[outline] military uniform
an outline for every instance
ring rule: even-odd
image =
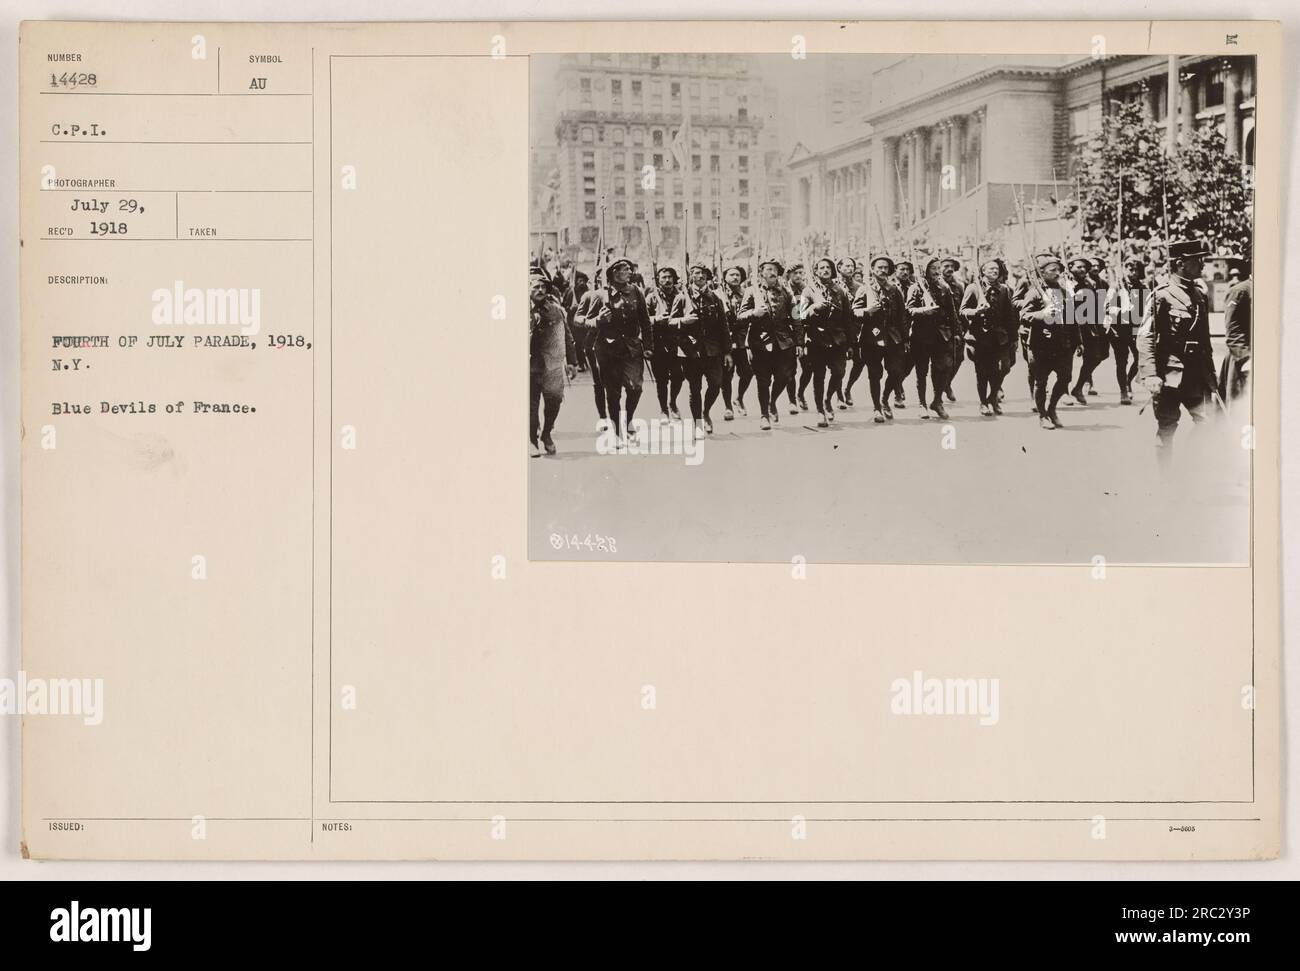
[[[1209,326],[1208,298],[1196,282],[1172,274],[1167,282],[1154,292],[1137,338],[1140,379],[1152,390],[1152,402],[1157,424],[1157,442],[1163,462],[1168,460],[1182,409],[1186,409],[1196,424],[1208,418],[1216,383]],[[1171,263],[1186,258],[1206,255],[1197,242],[1171,242],[1169,249]]]
[[[833,420],[833,406],[826,382],[827,373],[839,360],[842,374],[844,355],[843,347],[837,347],[835,319],[838,306],[844,302],[844,294],[834,279],[825,282],[817,276],[814,267],[814,278],[803,294],[798,314],[803,331],[804,357],[804,372],[812,381],[817,413],[822,417],[818,427],[824,427],[827,422]]]
[[[1018,336],[1022,355],[1026,363],[1028,393],[1036,411],[1037,409],[1034,382],[1034,368],[1029,343],[1031,331],[1030,327],[1022,321],[1018,328]],[[1012,304],[1018,315],[1030,297],[1033,289],[1030,277],[1026,273],[1011,290]]]
[[[1072,318],[1067,304],[1071,295],[1058,284],[1044,284],[1045,290],[1034,287],[1026,297],[1020,311],[1020,321],[1029,326],[1028,342],[1036,409],[1044,427],[1062,427],[1056,412],[1057,403],[1069,388],[1072,375],[1074,355],[1081,343],[1077,322]],[[1050,262],[1061,263],[1054,256],[1039,257],[1040,273]],[[1054,376],[1055,380],[1049,395],[1046,382]]]
[[[684,374],[683,361],[684,355],[679,348],[682,324],[681,320],[686,314],[686,301],[684,292],[675,287],[668,293],[656,285],[646,294],[646,306],[651,320],[653,337],[651,367],[656,385],[656,393],[661,413],[665,416],[679,417],[676,402]]]
[[[952,374],[954,340],[961,333],[956,297],[942,280],[930,285],[930,270],[938,259],[930,259],[920,279],[912,286],[906,304],[911,324],[911,343],[918,395],[923,418],[929,417],[925,411],[927,371],[933,386],[932,408],[940,419],[947,418],[942,402],[943,393],[949,386]]]
[[[596,358],[596,329],[594,321],[588,323],[588,319],[597,291],[575,287],[566,294],[566,302],[570,303],[569,320],[574,337],[579,364],[585,364],[592,377],[593,394],[599,418],[607,418],[604,386],[600,378],[598,362]]]
[[[976,371],[977,388],[982,413],[1001,413],[999,399],[1008,344],[1013,348],[1018,317],[1007,288],[998,282],[990,284],[981,279],[968,284],[961,300],[960,313],[968,326],[966,339]]]
[[[1109,356],[1109,344],[1104,313],[1108,288],[1105,283],[1094,275],[1092,262],[1082,257],[1070,260],[1071,269],[1078,263],[1082,263],[1084,268],[1082,279],[1076,278],[1070,300],[1071,313],[1079,330],[1082,358],[1079,372],[1071,393],[1078,403],[1086,405],[1085,388],[1092,389],[1095,368]]]
[[[534,287],[541,283],[548,291],[539,299],[530,300],[530,386],[529,439],[535,455],[539,439],[550,455],[557,451],[550,436],[564,397],[565,365],[576,367],[577,359],[576,348],[563,306],[542,274],[533,274]],[[544,419],[539,420],[539,405],[544,409]]]
[[[779,422],[779,409],[775,407],[776,400],[792,374],[796,358],[795,348],[802,342],[801,324],[792,317],[792,302],[789,293],[778,282],[769,288],[761,282],[747,292],[737,318],[747,326],[746,343],[751,353],[754,376],[757,381],[760,407],[763,417]]]
[[[1227,352],[1220,372],[1219,391],[1224,401],[1231,401],[1246,393],[1250,370],[1251,330],[1253,283],[1250,278],[1231,286],[1225,298],[1225,323]]]
[[[862,323],[858,344],[858,361],[867,369],[874,410],[878,420],[893,418],[890,398],[901,386],[907,370],[908,318],[903,293],[886,277],[882,282],[873,274],[855,293],[852,306],[854,314]],[[893,261],[886,257],[877,257],[872,263],[872,269],[881,261],[888,263],[890,274],[894,269]],[[881,379],[886,373],[887,377],[882,392]]]
[[[731,343],[727,310],[721,297],[707,286],[697,290],[692,288],[688,292],[694,308],[695,323],[684,332],[692,346],[693,356],[687,356],[688,380],[692,371],[697,371],[708,385],[703,398],[702,415],[696,412],[696,398],[698,394],[698,383],[692,386],[692,409],[695,419],[702,419],[708,432],[713,431],[710,411],[720,393],[723,397],[727,411],[731,409],[730,384],[725,367],[731,358]],[[711,272],[702,267],[709,277]]]
[[[629,284],[624,290],[612,285],[596,291],[585,319],[596,324],[596,355],[605,392],[607,417],[617,424],[621,410],[626,412],[624,429],[630,424],[642,391],[644,355],[652,340],[651,324],[645,300],[639,290]],[[620,396],[625,396],[622,409],[620,403]]]
[[[1121,404],[1131,404],[1132,382],[1137,373],[1136,331],[1144,316],[1149,298],[1149,293],[1139,270],[1139,274],[1128,274],[1117,291],[1110,293],[1107,309],[1107,322],[1110,345],[1115,357],[1115,372],[1121,395]],[[1129,263],[1128,269],[1136,264]]]
[[[742,287],[733,287],[724,283],[723,299],[727,314],[731,337],[731,367],[726,379],[730,384],[730,374],[734,373],[737,379],[737,385],[734,400],[736,408],[745,415],[744,396],[753,378],[753,372],[747,349],[747,324],[738,317],[746,295],[746,290],[743,284],[747,277],[743,268],[736,267],[740,270]],[[729,412],[724,417],[730,420],[732,416]]]

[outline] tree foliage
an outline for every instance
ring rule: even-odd
[[[1239,156],[1227,153],[1225,138],[1216,127],[1199,127],[1183,136],[1172,154],[1166,153],[1163,127],[1144,117],[1139,104],[1114,102],[1100,129],[1077,149],[1075,199],[1063,200],[1062,215],[1081,224],[1083,236],[1099,249],[1112,248],[1122,235],[1125,250],[1163,246],[1168,239],[1190,238],[1203,240],[1213,253],[1250,255],[1253,193]]]

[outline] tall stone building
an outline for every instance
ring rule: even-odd
[[[648,263],[653,242],[656,260],[681,266],[688,240],[691,258],[711,261],[716,246],[723,255],[741,240],[751,241],[777,233],[774,211],[784,218],[784,178],[776,191],[782,202],[773,210],[767,170],[769,163],[781,167],[784,153],[764,141],[763,83],[750,70],[750,59],[740,55],[567,54],[556,57],[555,124],[557,186],[552,200],[553,225],[561,254],[579,262],[593,261],[602,229],[608,246]],[[685,123],[690,136],[674,145]]]
[[[1042,199],[1033,233],[1037,246],[1059,245],[1060,221],[1042,214],[1049,197],[1069,194],[1075,145],[1098,129],[1109,102],[1138,101],[1151,119],[1177,133],[1193,126],[1216,125],[1224,132],[1229,151],[1239,153],[1247,169],[1254,164],[1254,59],[1186,56],[1177,61],[1177,102],[1172,115],[1168,109],[1168,58],[1161,56],[1066,57],[1057,55],[998,57],[976,55],[945,57],[915,55],[872,73],[862,133],[820,148],[797,144],[786,165],[791,181],[791,223],[796,239],[814,231],[829,234],[835,245],[873,251],[902,227],[941,243],[972,240],[1015,217],[1014,185],[1026,200]]]

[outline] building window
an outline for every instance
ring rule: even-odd
[[[645,153],[637,152],[633,154],[633,163],[635,168],[638,172],[644,167]]]
[[[718,196],[721,192],[719,179],[712,179],[710,183],[710,188],[712,196]]]
[[[656,129],[652,133],[652,145],[656,147],[662,147],[663,143],[663,134],[662,130]]]
[[[638,201],[635,204],[635,218],[638,220],[644,220],[645,216],[645,207],[644,202]]]
[[[584,171],[594,171],[595,167],[595,156],[593,151],[584,151],[582,154],[582,164]]]
[[[701,162],[701,156],[697,155],[691,155],[691,170],[694,172],[700,172],[702,167]]]
[[[594,129],[588,126],[581,129],[580,137],[581,143],[589,144],[594,142]]]
[[[693,215],[697,220],[703,218],[703,212],[702,203],[698,202],[693,204]]]
[[[680,98],[681,90],[681,85],[677,82],[670,82],[670,95],[671,99],[675,100]]]
[[[1077,141],[1086,137],[1088,133],[1088,108],[1086,105],[1071,110],[1070,115],[1070,130],[1072,139]]]
[[[619,79],[613,79],[611,82],[611,94],[615,97],[621,97],[622,93],[622,81]]]
[[[749,219],[749,203],[739,203],[739,218],[744,219]]]
[[[660,170],[664,168],[664,158],[663,154],[655,153],[652,158],[652,164],[656,170]]]
[[[585,226],[581,228],[580,235],[581,241],[583,245],[589,248],[594,248],[597,244],[599,240],[599,228],[594,226]],[[595,215],[593,211],[587,218],[595,219]]]
[[[675,220],[682,220],[684,213],[684,204],[681,202],[673,202],[673,216]]]
[[[616,219],[626,219],[626,205],[625,201],[616,201],[614,207],[614,214]]]
[[[719,149],[721,140],[720,131],[715,130],[709,132],[709,144],[711,149]]]
[[[584,217],[587,219],[596,219],[596,203],[593,201],[584,202]]]
[[[644,134],[643,130],[639,128],[632,129],[632,144],[638,146],[644,144]]]
[[[633,80],[631,83],[631,93],[634,98],[639,98],[642,94],[642,82],[639,80]]]
[[[657,221],[662,221],[665,217],[666,208],[664,203],[660,202],[656,202],[654,205],[654,216]]]
[[[743,149],[748,148],[749,144],[749,134],[747,130],[741,130],[737,136],[737,143],[739,147]]]
[[[615,182],[614,191],[616,196],[626,196],[626,182],[622,179],[620,179]]]
[[[748,164],[749,160],[747,155],[740,155],[738,158],[738,167],[740,172],[748,172]]]
[[[739,231],[742,236],[748,236],[750,229],[749,225],[742,225],[739,227]]]
[[[614,128],[612,134],[613,144],[620,146],[624,144],[625,134],[623,128]]]
[[[737,110],[737,119],[742,122],[747,121],[748,117],[747,107],[739,107]]]
[[[596,181],[594,176],[584,177],[584,193],[588,195],[595,195],[595,183]]]
[[[1222,106],[1224,101],[1225,71],[1221,68],[1213,71],[1205,76],[1205,91],[1203,107],[1208,108]]]
[[[749,181],[746,179],[738,180],[738,191],[741,196],[748,196],[749,190]]]
[[[721,171],[720,162],[720,155],[710,155],[710,173],[718,173]]]

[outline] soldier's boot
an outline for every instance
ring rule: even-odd
[[[950,386],[944,390],[944,395],[951,404],[956,402],[955,396],[952,391]]]
[[[834,402],[832,396],[828,394],[826,398],[823,412],[828,422],[834,422],[835,418],[835,411]]]
[[[949,416],[944,407],[942,397],[936,396],[931,405],[932,410],[938,419],[944,421],[948,420]]]
[[[702,419],[703,428],[707,434],[712,434],[714,430],[714,427],[710,417],[707,416]]]
[[[760,420],[760,429],[765,430],[771,430],[771,424],[768,417],[765,415],[763,415]]]
[[[894,420],[894,415],[887,396],[882,400],[881,411],[887,420]]]
[[[799,394],[797,402],[800,410],[805,412],[809,410],[809,407],[807,403],[806,398],[803,394]]]
[[[1120,405],[1132,405],[1132,399],[1130,391],[1127,389],[1121,389],[1120,396]]]
[[[886,419],[882,409],[878,408],[874,411],[873,420],[874,423],[884,423]]]
[[[733,410],[730,408],[725,408],[723,417],[724,421],[733,421],[735,417]]]
[[[1059,420],[1055,407],[1049,408],[1048,415],[1049,419],[1056,428],[1060,428],[1064,427],[1063,423]]]
[[[999,389],[998,396],[991,402],[990,407],[993,415],[998,416],[1003,415],[1003,410],[1000,403],[1001,399],[1002,391]]]
[[[902,409],[906,408],[904,389],[900,387],[895,391],[894,398],[894,407]]]
[[[819,419],[817,423],[817,428],[827,428],[828,426],[827,413],[823,410],[819,410]]]
[[[1050,418],[1044,415],[1045,416],[1040,416],[1039,421],[1040,428],[1049,430],[1053,430],[1058,426]]]
[[[540,457],[542,453],[537,441],[531,440],[529,444],[529,457]]]
[[[541,442],[547,455],[555,455],[557,452],[557,448],[550,434],[546,433],[541,436]]]
[[[981,404],[979,411],[982,416],[993,416],[993,411],[991,405],[987,402]]]

